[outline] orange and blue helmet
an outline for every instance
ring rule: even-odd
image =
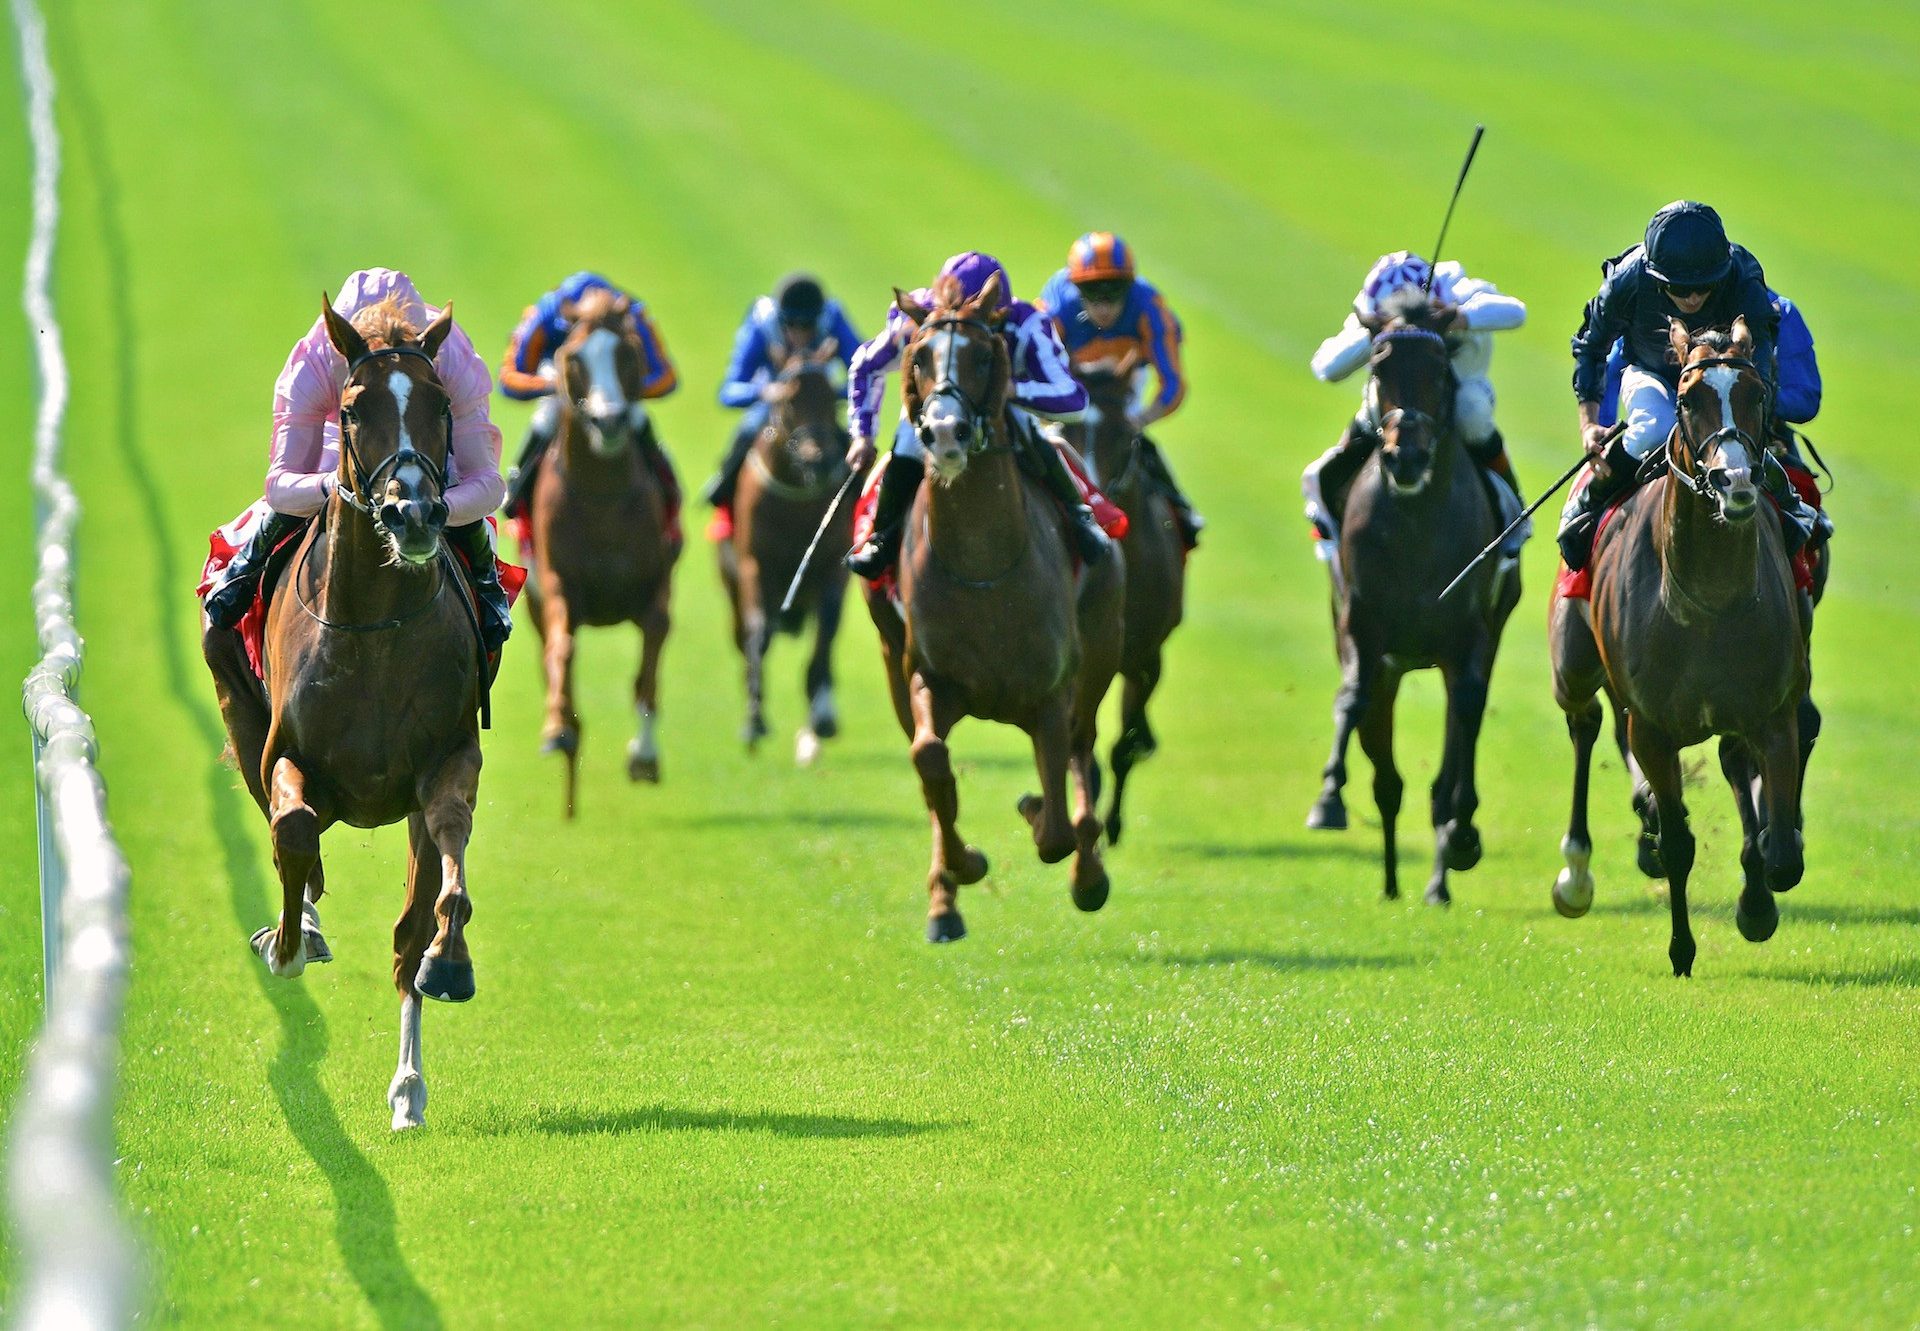
[[[1068,277],[1074,284],[1116,280],[1132,280],[1135,276],[1135,264],[1131,248],[1117,234],[1097,230],[1081,236],[1073,243],[1069,254]]]

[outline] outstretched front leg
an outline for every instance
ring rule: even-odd
[[[330,822],[324,811],[313,806],[307,798],[305,774],[292,756],[283,755],[276,760],[267,786],[270,824],[275,864],[283,890],[283,906],[278,924],[257,930],[250,942],[273,975],[290,978],[302,973],[307,962],[332,959],[320,938],[318,918],[307,900],[308,885],[318,880],[320,834]]]
[[[547,690],[545,719],[542,734],[542,753],[561,753],[566,764],[564,775],[564,814],[570,820],[575,814],[580,723],[572,699],[572,671],[576,639],[569,609],[557,577],[545,571],[542,601],[543,625],[542,639]]]
[[[1336,634],[1342,665],[1342,682],[1334,703],[1333,715],[1335,734],[1328,760],[1323,770],[1323,788],[1306,820],[1306,826],[1313,830],[1344,830],[1349,823],[1342,793],[1347,780],[1347,756],[1350,744],[1368,707],[1376,670],[1373,663],[1359,654],[1336,617]]]
[[[1157,742],[1148,719],[1147,705],[1158,684],[1162,668],[1162,654],[1156,649],[1141,670],[1122,676],[1122,694],[1120,734],[1111,751],[1114,784],[1106,824],[1109,843],[1118,844],[1123,828],[1122,808],[1124,788],[1135,763],[1152,755],[1157,750]]]
[[[1383,841],[1383,897],[1390,900],[1398,898],[1396,826],[1404,788],[1404,783],[1395,766],[1393,750],[1394,722],[1393,713],[1399,682],[1398,674],[1385,674],[1369,692],[1365,713],[1360,718],[1358,733],[1362,748],[1374,769],[1373,792],[1382,825]]]
[[[414,977],[414,987],[424,996],[442,1001],[463,1002],[475,993],[474,969],[463,931],[472,913],[464,862],[471,831],[481,759],[477,738],[471,735],[435,772],[423,780],[417,793],[425,829],[440,857],[440,888],[432,909],[437,928]]]
[[[634,690],[637,730],[628,747],[628,773],[630,780],[657,784],[661,778],[660,752],[656,733],[659,711],[659,665],[666,637],[671,627],[670,584],[663,574],[663,580],[652,604],[639,621],[642,637],[642,655]]]
[[[741,739],[750,753],[769,732],[764,715],[764,662],[772,631],[763,601],[759,563],[751,554],[743,554],[739,560],[739,624],[740,645],[743,656],[747,710],[741,732]]]
[[[1481,837],[1473,821],[1478,805],[1476,773],[1477,744],[1487,700],[1491,652],[1483,648],[1470,653],[1461,665],[1442,669],[1448,693],[1443,760],[1429,799],[1436,842],[1434,867],[1425,895],[1428,904],[1447,905],[1451,899],[1447,879],[1449,871],[1465,872],[1478,864],[1482,854]]]
[[[838,735],[838,718],[832,668],[832,651],[843,611],[847,577],[843,569],[834,569],[822,582],[815,611],[815,637],[805,679],[809,722],[796,738],[796,761],[802,766],[809,766],[818,757],[820,742]]]
[[[1066,813],[1066,775],[1072,745],[1069,703],[1063,690],[1042,702],[1032,733],[1040,792],[1022,796],[1016,807],[1031,825],[1039,858],[1050,865],[1072,854],[1077,844],[1075,831]]]
[[[1720,738],[1719,759],[1723,774],[1733,792],[1742,830],[1740,861],[1743,873],[1743,888],[1736,910],[1736,924],[1743,937],[1755,943],[1772,937],[1778,922],[1778,908],[1766,886],[1761,847],[1764,821],[1755,802],[1758,767],[1745,740],[1729,734]]]
[[[987,873],[987,857],[963,840],[957,828],[958,798],[946,737],[963,712],[953,698],[916,672],[906,686],[914,725],[911,755],[922,785],[932,827],[933,844],[928,883],[930,901],[926,934],[930,942],[952,942],[965,936],[965,926],[957,907],[957,887],[979,881]]]
[[[1631,712],[1628,716],[1628,742],[1649,782],[1659,822],[1659,850],[1668,881],[1671,918],[1670,959],[1675,977],[1689,977],[1697,951],[1688,916],[1686,889],[1696,851],[1682,795],[1682,776],[1678,752],[1666,735]]]
[[[423,1124],[428,1091],[424,1077],[421,1029],[423,1001],[414,981],[436,931],[435,904],[440,875],[440,854],[428,832],[423,814],[415,813],[408,817],[409,847],[405,904],[393,930],[394,982],[401,997],[399,1055],[396,1071],[388,1089],[388,1100],[393,1112],[392,1129],[398,1131]]]

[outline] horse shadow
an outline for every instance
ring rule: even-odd
[[[1335,859],[1379,861],[1380,849],[1377,844],[1345,839],[1302,840],[1295,841],[1279,840],[1253,843],[1218,841],[1193,841],[1171,844],[1165,848],[1168,854],[1184,857],[1211,860],[1249,860],[1253,861]]]
[[[681,1130],[724,1132],[763,1132],[786,1138],[840,1140],[908,1137],[948,1130],[956,1125],[946,1123],[790,1112],[699,1110],[656,1104],[620,1110],[592,1111],[575,1108],[540,1109],[528,1115],[489,1116],[485,1124],[471,1129],[481,1135],[517,1135],[525,1133],[564,1137],[653,1133]]]
[[[1245,964],[1280,971],[1380,970],[1405,967],[1414,964],[1416,958],[1406,954],[1352,954],[1225,948],[1193,952],[1131,953],[1127,959],[1135,964],[1150,964],[1173,968],[1212,967]]]
[[[747,809],[696,813],[669,820],[677,826],[685,828],[735,828],[745,825],[801,825],[824,830],[890,828],[919,825],[924,819],[898,814],[887,814],[855,809],[812,809],[790,810]]]
[[[385,1180],[349,1136],[317,1074],[330,1044],[326,1020],[303,985],[273,979],[249,956],[247,966],[280,1021],[281,1039],[267,1078],[290,1130],[327,1180],[333,1194],[335,1240],[353,1278],[382,1328],[439,1328],[444,1324],[436,1303],[415,1277],[398,1245],[394,1199]],[[115,446],[138,499],[154,546],[150,594],[158,613],[159,666],[165,682],[207,753],[221,754],[228,739],[212,705],[210,682],[193,679],[182,645],[198,628],[184,613],[190,604],[165,501],[135,434],[138,346],[128,299],[107,302],[117,351],[114,386]],[[214,832],[223,850],[231,909],[239,928],[234,946],[241,948],[262,916],[264,901],[279,899],[279,884],[269,881],[246,825],[259,813],[223,760],[215,756],[207,765],[203,779]],[[117,293],[132,290],[118,186],[102,139],[102,120],[82,61],[68,60],[60,66],[79,142],[97,181],[99,226],[108,286]]]
[[[1774,971],[1752,971],[1753,977],[1823,988],[1875,988],[1920,989],[1920,956],[1908,956],[1857,969]]]

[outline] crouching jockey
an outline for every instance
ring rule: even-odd
[[[790,357],[811,355],[829,344],[843,369],[850,368],[852,354],[861,342],[837,300],[828,299],[817,278],[797,273],[784,278],[770,294],[754,301],[736,333],[731,358],[718,396],[721,406],[742,411],[728,450],[702,494],[717,511],[707,535],[718,542],[731,539],[733,497],[740,470],[769,419],[770,405],[765,396]]]
[[[1679,366],[1671,362],[1670,320],[1678,320],[1690,333],[1729,326],[1743,316],[1754,341],[1753,361],[1768,384],[1770,395],[1777,394],[1775,347],[1778,316],[1760,264],[1745,248],[1729,243],[1717,212],[1699,202],[1675,201],[1653,215],[1642,243],[1602,264],[1603,281],[1572,341],[1575,389],[1583,442],[1597,462],[1585,484],[1576,487],[1563,511],[1558,543],[1569,570],[1582,570],[1589,559],[1600,516],[1636,486],[1641,463],[1671,435],[1675,426]],[[1780,467],[1762,467],[1761,483],[1787,520],[1782,527],[1791,554],[1797,552],[1819,526],[1818,513],[1803,502]],[[1620,340],[1623,360],[1617,400],[1625,431],[1609,444],[1609,427],[1602,423],[1609,351]]]
[[[1392,305],[1426,291],[1435,304],[1453,311],[1445,335],[1455,380],[1454,430],[1487,479],[1502,529],[1518,517],[1523,508],[1513,470],[1494,419],[1495,393],[1489,377],[1494,333],[1522,326],[1527,309],[1520,299],[1500,293],[1492,283],[1468,276],[1456,261],[1432,268],[1425,259],[1404,250],[1383,256],[1371,268],[1340,331],[1323,342],[1310,362],[1313,374],[1323,382],[1338,382],[1369,362],[1374,338],[1390,317]],[[1307,515],[1317,531],[1316,550],[1338,579],[1339,524],[1347,490],[1379,440],[1375,404],[1367,396],[1335,446],[1308,467],[1301,480]],[[1524,522],[1506,541],[1501,554],[1514,559],[1531,530]]]
[[[1768,452],[1782,461],[1797,493],[1813,507],[1809,546],[1816,548],[1833,534],[1832,518],[1818,504],[1818,483],[1800,448],[1803,437],[1795,428],[1815,419],[1822,403],[1823,386],[1811,333],[1797,304],[1769,288],[1769,299],[1779,320],[1775,344],[1775,390],[1769,424]],[[1616,339],[1608,358],[1598,418],[1600,425],[1613,426],[1618,420],[1621,389],[1627,365],[1625,339]],[[1804,527],[1806,514],[1789,514]]]
[[[1128,413],[1130,429],[1139,437],[1139,460],[1147,476],[1169,501],[1187,548],[1194,549],[1205,523],[1179,488],[1159,447],[1144,433],[1149,426],[1172,415],[1182,402],[1187,387],[1181,363],[1182,327],[1156,288],[1136,276],[1134,257],[1123,239],[1109,232],[1093,232],[1078,238],[1069,251],[1069,263],[1047,282],[1036,304],[1052,316],[1056,330],[1075,367],[1120,363],[1130,352],[1136,357],[1136,382],[1143,381],[1150,365],[1157,379],[1157,391],[1149,398],[1142,392]]]
[[[1085,390],[1072,375],[1051,318],[1033,305],[1010,299],[1005,271],[994,257],[968,251],[948,259],[939,276],[956,279],[965,298],[979,296],[992,276],[999,276],[1000,307],[1007,312],[1000,331],[1008,346],[1011,368],[1009,426],[1014,446],[1069,516],[1072,539],[1081,558],[1091,565],[1109,554],[1108,539],[1086,503],[1064,456],[1065,447],[1043,437],[1033,416],[1071,422],[1086,410]],[[904,410],[877,494],[872,535],[846,557],[849,569],[872,581],[891,569],[898,555],[902,526],[925,472],[925,450],[912,421],[905,419]],[[889,310],[884,330],[854,353],[849,377],[851,444],[847,463],[857,473],[873,460],[875,420],[886,376],[918,328],[897,306]],[[914,302],[933,304],[933,292],[925,289],[912,293]]]
[[[677,387],[676,373],[659,334],[640,301],[596,273],[576,272],[526,310],[509,343],[500,373],[500,389],[509,399],[538,401],[517,463],[510,477],[504,512],[510,517],[523,517],[542,455],[555,436],[559,415],[552,357],[572,329],[576,302],[589,291],[606,291],[629,300],[629,316],[642,350],[641,384],[629,407],[631,429],[641,455],[659,483],[666,503],[668,540],[677,543],[680,538],[679,518],[682,496],[672,463],[657,435],[644,402],[666,396]]]
[[[318,319],[293,348],[275,384],[270,460],[259,519],[246,524],[248,538],[207,588],[203,607],[213,626],[234,630],[252,606],[269,554],[325,508],[338,484],[341,398],[350,370],[346,360],[332,344],[323,319]],[[450,399],[451,433],[444,500],[448,513],[444,535],[467,568],[476,597],[484,648],[491,657],[512,632],[509,600],[501,582],[487,517],[498,505],[505,488],[499,471],[501,436],[488,417],[490,374],[465,332],[455,325],[434,356],[435,370]],[[441,312],[424,304],[409,276],[377,267],[350,275],[332,304],[364,337],[383,340],[396,321],[417,337]]]

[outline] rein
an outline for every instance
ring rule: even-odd
[[[1689,427],[1690,422],[1682,401],[1676,406],[1676,422],[1667,446],[1667,471],[1701,499],[1717,503],[1717,496],[1707,473],[1697,467],[1705,452],[1721,441],[1730,439],[1745,446],[1750,452],[1753,465],[1764,465],[1766,450],[1753,436],[1737,425],[1729,422],[1702,439],[1695,439]],[[1760,374],[1753,359],[1744,357],[1716,356],[1692,361],[1682,368],[1682,376],[1691,371],[1722,367]],[[1772,411],[1772,386],[1760,375],[1763,396],[1761,433],[1765,436]],[[1676,438],[1685,446],[1688,457],[1696,466],[1693,471],[1684,471],[1675,465],[1673,443]]]
[[[340,408],[340,432],[343,452],[349,461],[351,474],[368,493],[375,491],[382,480],[408,461],[416,465],[426,473],[441,497],[434,502],[443,504],[446,485],[446,468],[428,456],[417,451],[405,439],[395,452],[369,471],[360,456],[355,441],[358,425],[351,407],[343,403]],[[367,351],[350,362],[348,369],[349,383],[362,366],[374,360],[414,356],[433,366],[433,358],[419,347],[399,346]],[[348,483],[338,483],[335,489],[351,507],[370,517],[377,516],[375,507]],[[450,452],[452,429],[452,410],[450,400],[443,412]],[[433,376],[438,384],[437,370]]]
[[[996,442],[989,413],[960,384],[955,374],[954,360],[958,340],[950,337],[947,344],[945,362],[931,391],[923,396],[920,415],[924,415],[926,404],[941,396],[948,396],[959,402],[966,412],[966,421],[970,428],[969,455],[1012,449],[1011,442]],[[991,339],[997,335],[991,326],[981,319],[950,315],[928,319],[921,330],[963,328],[973,328]],[[925,429],[920,419],[915,419],[916,428]]]
[[[809,485],[798,485],[781,479],[775,475],[757,447],[748,453],[748,464],[760,479],[763,491],[785,500],[799,502],[816,500],[838,488],[848,471],[844,458],[840,459],[822,478]]]
[[[303,543],[296,563],[289,575],[289,581],[296,603],[313,620],[326,628],[343,632],[374,632],[388,630],[402,626],[421,616],[437,602],[445,586],[445,573],[436,560],[436,576],[433,590],[420,605],[402,614],[377,621],[352,622],[329,619],[313,606],[301,589],[300,575],[308,566],[313,540]],[[440,550],[445,553],[444,542]]]

